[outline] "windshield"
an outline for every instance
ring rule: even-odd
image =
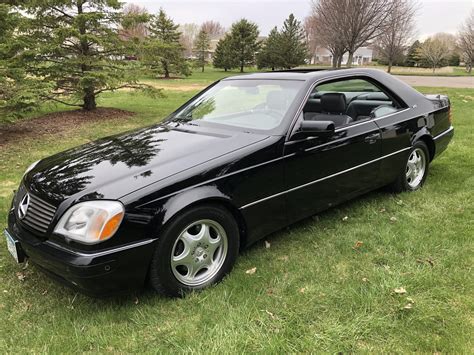
[[[241,80],[230,80],[222,81],[196,98],[174,115],[171,120],[178,120],[202,122],[209,122],[251,129],[270,130],[279,126],[299,90],[303,86],[303,81],[279,80],[255,80],[243,79]]]

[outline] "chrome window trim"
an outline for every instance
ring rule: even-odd
[[[285,144],[290,141],[291,135],[294,129],[299,117],[303,113],[302,111],[310,95],[314,88],[324,82],[347,78],[351,80],[350,78],[358,75],[362,76],[367,77],[378,82],[378,80],[371,76],[365,73],[354,72],[349,76],[345,74],[334,75],[326,78],[315,81],[310,87],[307,92],[290,125],[288,131],[286,135]],[[353,124],[348,126],[339,128],[334,132],[339,132],[355,126],[357,125],[361,125],[366,123],[375,121],[386,118],[390,116],[404,112],[410,109],[409,105],[405,104],[407,103],[403,101],[402,102],[406,107],[400,110],[377,118],[362,122]]]
[[[239,208],[241,210],[247,208],[264,201],[286,194],[317,183],[351,171],[370,164],[386,158],[400,153],[411,149],[411,147],[408,147],[397,151],[378,158],[339,172],[312,181],[292,188],[278,193],[255,201],[248,204],[244,205]]]

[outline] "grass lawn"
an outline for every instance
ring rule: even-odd
[[[420,192],[395,195],[378,191],[304,221],[268,237],[270,248],[265,248],[263,241],[242,253],[232,274],[216,287],[179,299],[169,299],[154,295],[150,291],[114,299],[91,299],[55,283],[30,264],[25,268],[15,264],[7,252],[4,239],[0,239],[0,353],[19,353],[108,352],[112,353],[149,352],[297,352],[321,351],[334,352],[368,351],[373,352],[471,352],[473,348],[474,281],[472,276],[474,221],[474,147],[473,142],[474,90],[460,89],[420,88],[425,93],[447,93],[451,97],[454,113],[455,137],[448,150],[432,164],[426,186]],[[96,138],[157,122],[195,92],[190,89],[186,91],[167,91],[167,99],[156,100],[126,92],[111,93],[101,97],[100,104],[138,112],[135,117],[123,122],[87,123],[59,136],[53,133],[42,138],[19,142],[0,151],[0,229],[4,228],[13,189],[17,187],[25,168],[37,159]],[[406,293],[396,294],[396,288],[404,288]],[[257,268],[253,275],[245,272],[253,267]]]

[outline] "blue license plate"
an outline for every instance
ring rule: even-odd
[[[19,242],[12,237],[7,230],[4,230],[4,234],[6,238],[7,248],[10,253],[17,263],[19,263],[23,262],[23,258],[20,253],[21,253],[20,249]]]

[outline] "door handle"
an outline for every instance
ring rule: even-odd
[[[366,142],[370,144],[373,144],[377,142],[377,141],[380,137],[380,133],[375,133],[377,134],[372,134],[365,137],[364,140]]]

